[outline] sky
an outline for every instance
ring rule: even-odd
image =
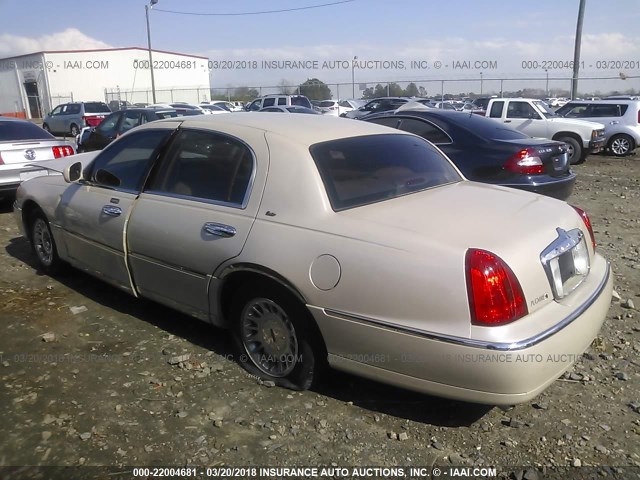
[[[297,84],[314,77],[328,84],[342,83],[346,85],[394,81],[422,81],[430,92],[440,91],[444,79],[447,91],[500,91],[500,79],[532,79],[526,81],[504,80],[504,89],[529,87],[546,89],[548,75],[550,88],[569,88],[570,77],[579,0],[532,0],[528,1],[466,0],[354,0],[341,3],[335,0],[236,0],[232,2],[208,0],[159,0],[149,13],[153,49],[200,55],[210,58],[211,87],[278,85],[282,83]],[[138,46],[146,48],[145,0],[76,1],[0,0],[0,16],[3,20],[0,36],[0,58],[44,50],[83,49]],[[606,3],[586,0],[581,59],[581,89],[592,91],[640,89],[640,0],[616,0]],[[166,11],[229,14],[298,8],[336,2],[324,7],[276,13],[247,15],[182,15]],[[588,81],[587,77],[610,78],[606,80]]]

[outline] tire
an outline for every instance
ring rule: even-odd
[[[633,139],[629,136],[625,134],[619,134],[612,136],[608,143],[608,147],[615,157],[623,157],[629,154],[635,147]]]
[[[49,128],[48,124],[44,123],[42,127],[44,130],[50,133],[51,133],[50,126]]]
[[[63,263],[58,254],[54,238],[51,232],[50,226],[48,221],[42,212],[39,210],[32,214],[29,224],[29,231],[32,248],[37,258],[41,270],[51,276],[62,271]]]
[[[569,163],[574,165],[583,163],[586,159],[586,154],[583,158],[583,150],[582,146],[579,141],[572,137],[561,137],[556,140],[567,143],[569,147]]]
[[[233,297],[230,312],[232,331],[240,365],[250,373],[264,380],[273,381],[276,385],[294,390],[307,390],[314,382],[322,365],[326,359],[318,330],[305,306],[284,288],[267,283],[253,283],[242,286]]]
[[[71,124],[70,129],[70,133],[73,138],[75,138],[80,132],[80,131],[79,127],[75,124]]]

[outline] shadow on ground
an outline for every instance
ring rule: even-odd
[[[331,369],[327,369],[321,381],[314,389],[317,393],[344,402],[351,402],[355,405],[371,411],[432,425],[452,427],[470,425],[484,416],[493,407],[438,398],[405,390],[358,377]],[[143,299],[134,299],[131,295],[76,269],[70,268],[55,279],[72,290],[107,308],[136,318],[153,325],[168,333],[185,339],[194,344],[227,358],[232,358],[234,351],[229,333],[225,331],[178,312],[171,316],[166,315],[168,307]],[[38,271],[37,261],[25,237],[10,239],[6,249],[7,253],[16,259],[28,265],[41,275]]]

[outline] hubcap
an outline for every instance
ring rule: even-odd
[[[613,141],[611,145],[611,149],[615,154],[619,155],[623,155],[627,153],[630,149],[630,145],[629,141],[625,138],[621,137],[622,138],[617,138]]]
[[[44,220],[39,218],[34,222],[33,233],[33,240],[36,253],[41,263],[46,266],[50,266],[53,260],[53,241],[49,230]]]
[[[294,327],[285,311],[277,304],[271,300],[264,298],[255,298],[245,305],[241,317],[241,333],[244,349],[258,369],[267,374],[274,377],[284,377],[291,373],[295,367],[298,353],[298,344]]]

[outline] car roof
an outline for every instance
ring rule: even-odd
[[[625,103],[623,104],[632,103],[640,103],[640,100],[620,99],[605,99],[601,100],[571,100],[568,104],[582,103],[595,104],[618,104]]]
[[[182,127],[200,128],[225,131],[225,127],[234,126],[246,127],[273,133],[288,139],[293,143],[311,145],[322,142],[347,137],[380,134],[411,134],[397,130],[389,132],[389,128],[365,122],[331,116],[317,115],[268,115],[258,112],[248,112],[240,114],[230,112],[217,115],[206,115],[190,117],[180,117]],[[166,122],[176,122],[177,118],[170,118],[143,125],[137,129],[154,128],[154,124]]]
[[[0,114],[0,121],[8,121],[15,122],[28,123],[32,123],[27,120],[14,117],[2,116]]]

